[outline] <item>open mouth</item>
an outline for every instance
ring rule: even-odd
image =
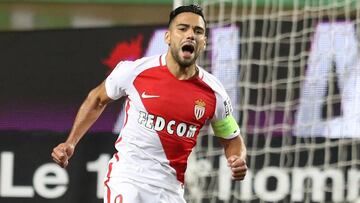
[[[186,54],[192,54],[194,52],[195,48],[194,46],[190,44],[185,44],[187,45],[182,46],[182,51]]]

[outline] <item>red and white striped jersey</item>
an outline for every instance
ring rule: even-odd
[[[133,62],[125,61],[119,63],[105,81],[107,95],[114,100],[127,95],[126,112],[123,128],[115,145],[117,152],[111,161],[108,173],[109,177],[123,177],[170,189],[176,190],[184,181],[184,174],[186,169],[188,157],[196,144],[196,140],[199,134],[208,123],[214,124],[225,119],[231,115],[232,110],[229,97],[221,84],[215,77],[199,67],[199,73],[197,77],[189,80],[180,80],[173,76],[166,65],[165,54],[160,56],[146,57]],[[233,138],[241,134],[238,125],[220,136],[227,139]],[[215,133],[219,130],[214,129]]]

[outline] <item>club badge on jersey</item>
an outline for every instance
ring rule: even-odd
[[[195,101],[195,105],[194,109],[195,117],[198,121],[200,119],[204,116],[205,112],[205,108],[206,104],[203,100],[199,99]]]

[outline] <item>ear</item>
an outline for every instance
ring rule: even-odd
[[[206,48],[207,43],[207,39],[206,35],[204,39],[204,43],[203,50],[207,49]]]
[[[167,30],[165,34],[165,43],[169,45],[170,45],[170,33],[169,32],[171,31]]]

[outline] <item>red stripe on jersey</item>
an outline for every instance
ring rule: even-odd
[[[109,163],[107,177],[107,179],[104,183],[104,184],[107,189],[107,202],[110,203],[111,199],[111,191],[109,185],[108,187],[108,183],[110,180],[110,176],[112,169],[112,164],[114,163]]]
[[[124,128],[127,123],[128,119],[128,111],[130,107],[130,100],[129,97],[126,101],[125,108],[125,117],[123,127]]]
[[[121,194],[117,196],[116,197],[114,201],[114,203],[123,203],[123,196]],[[119,202],[116,201],[119,199]]]
[[[117,161],[119,161],[119,157],[118,153],[115,153],[114,156],[115,157]]]
[[[196,143],[196,139],[200,129],[203,127],[207,119],[212,118],[215,111],[216,98],[213,90],[199,78],[187,80],[179,80],[172,75],[166,66],[161,66],[148,69],[139,74],[134,81],[134,85],[148,114],[153,114],[154,126],[157,120],[165,121],[165,127],[157,129],[165,154],[171,165],[177,172],[177,179],[184,183],[184,174],[186,169],[188,157]]]
[[[119,143],[120,141],[121,143],[122,137],[123,136],[120,137],[116,140],[115,145]]]

